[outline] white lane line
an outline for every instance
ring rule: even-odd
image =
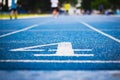
[[[28,51],[34,48],[38,48],[48,46],[58,45],[58,43],[54,43],[50,44],[40,45],[27,47],[22,48],[12,49],[9,51]]]
[[[44,49],[31,49],[29,50],[21,50],[18,52],[31,52],[29,51],[34,52],[42,52],[46,50]],[[14,49],[13,52],[15,52]]]
[[[50,49],[47,51],[52,52],[57,51],[57,49]]]
[[[48,56],[57,57],[61,57],[59,56],[64,57],[93,57],[95,55],[93,54],[77,54],[69,55],[65,55],[53,54],[33,54],[34,56],[39,57],[50,57]]]
[[[92,49],[73,49],[74,51],[79,52],[83,52],[92,51]],[[57,51],[57,49],[51,49],[47,50],[52,52],[53,51]]]
[[[102,63],[100,64],[109,63],[115,63],[120,64],[120,60],[0,60],[0,62],[3,62],[1,63],[6,62],[13,63],[11,62],[15,63],[13,62],[17,63],[19,62],[24,63]]]
[[[86,51],[92,51],[92,49],[74,49],[74,51],[76,51],[83,52],[81,51],[86,52],[84,51],[88,52]]]
[[[12,49],[9,51],[14,51],[12,52],[19,51],[21,52],[24,51],[22,52],[27,51],[29,52],[30,51],[37,52],[48,51],[44,49]],[[72,49],[76,52],[88,52],[92,51],[92,49]],[[53,52],[57,51],[57,49],[49,49],[48,52]]]
[[[25,31],[34,27],[39,26],[37,24],[35,25],[33,25],[20,30],[14,31],[6,34],[0,35],[0,38],[8,36],[14,34],[24,31]]]
[[[50,21],[44,22],[39,24],[35,24],[22,29],[11,32],[6,34],[0,35],[0,39],[1,38],[14,34],[25,31],[38,26],[48,23],[52,21],[54,20],[52,20]]]
[[[97,29],[94,27],[82,21],[78,21],[81,23],[91,29],[107,37],[119,43],[120,43],[120,40],[108,34],[103,32],[98,29]]]

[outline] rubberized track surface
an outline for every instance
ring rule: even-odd
[[[24,69],[31,70],[120,70],[120,22],[120,17],[108,16],[59,16],[56,20],[52,17],[43,17],[27,19],[9,20],[0,20],[0,69],[3,70],[26,70]]]

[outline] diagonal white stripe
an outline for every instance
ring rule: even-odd
[[[38,48],[47,46],[58,45],[58,43],[51,43],[51,44],[39,45],[27,47],[22,48],[12,49],[9,51],[29,51],[34,48]]]
[[[91,29],[107,37],[119,43],[120,43],[120,40],[110,35],[103,32],[98,29],[97,29],[90,25],[82,21],[78,21],[81,23]]]
[[[44,22],[39,24],[35,24],[22,29],[8,33],[6,34],[0,35],[0,39],[1,38],[14,34],[25,31],[38,26],[43,25],[52,21],[54,20],[52,20],[50,21]]]

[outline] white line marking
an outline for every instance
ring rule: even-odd
[[[9,51],[37,51],[42,52],[46,50],[44,49],[35,49],[33,48],[38,48],[47,46],[58,45],[57,49],[48,49],[48,51],[53,52],[51,51],[56,51],[56,53],[54,54],[34,54],[34,56],[77,56],[75,57],[82,56],[94,56],[94,54],[76,54],[75,55],[74,50],[77,51],[92,51],[92,49],[72,49],[72,44],[69,42],[62,42],[60,43],[56,43],[41,45],[33,46],[21,48],[16,49],[12,49]]]
[[[78,52],[82,51],[80,52],[85,51],[83,52],[88,51],[92,51],[92,49],[74,49],[74,51],[80,51]]]
[[[78,52],[82,52],[83,50],[83,52],[87,51],[85,52],[90,51],[92,51],[92,49],[72,49],[77,52],[78,50]],[[57,49],[51,49],[47,50],[52,52],[53,51],[57,51]]]
[[[119,43],[120,43],[120,40],[110,35],[103,32],[98,29],[97,29],[90,25],[82,21],[79,22],[91,29],[107,37]]]
[[[27,51],[28,49],[28,51],[34,48],[38,48],[48,46],[58,45],[58,43],[53,43],[51,44],[39,45],[35,46],[25,47],[24,48],[12,49],[9,51]]]
[[[24,50],[20,49],[12,49],[9,51],[14,51],[12,52],[18,51],[22,52],[23,51],[27,51],[30,52],[28,51],[38,52],[47,51],[44,49],[22,49]],[[76,52],[87,52],[92,51],[92,49],[72,49]],[[48,52],[52,52],[57,51],[57,49],[49,49]]]
[[[52,21],[54,20],[52,20],[50,21],[44,22],[39,24],[35,24],[22,29],[11,32],[6,34],[0,35],[0,39],[1,38],[14,34],[25,31],[38,26],[48,23]]]
[[[57,49],[50,49],[47,51],[52,52],[57,51]]]
[[[24,31],[25,31],[34,27],[39,26],[37,25],[38,24],[27,27],[23,29],[12,32],[6,34],[0,35],[0,38],[8,36],[14,34]]]
[[[21,50],[18,52],[25,52],[23,51],[27,52],[31,52],[29,51],[36,52],[42,52],[46,50],[43,49],[32,49],[28,50]],[[14,49],[13,51],[15,52]]]
[[[18,63],[16,62],[29,63],[103,63],[101,64],[108,63],[118,63],[116,64],[120,63],[120,60],[0,60],[0,62],[10,62],[10,63],[14,62]]]
[[[95,55],[93,54],[78,54],[68,55],[64,55],[52,54],[34,54],[34,56],[39,57],[40,56],[41,57],[45,56],[43,57],[47,56],[46,57],[52,56],[53,57],[61,57],[59,56],[64,57],[80,57],[82,56],[87,57],[91,57],[89,56],[93,57]]]

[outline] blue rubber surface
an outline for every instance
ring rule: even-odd
[[[119,40],[120,42],[120,17],[102,16],[59,16],[56,20],[52,17],[48,17],[32,18],[28,19],[8,20],[0,20],[0,36],[11,33],[16,31],[20,31],[3,37],[0,37],[0,69],[3,70],[26,70],[24,69],[31,70],[120,70],[120,43],[104,35],[89,28],[85,25],[80,22],[82,21],[103,32]],[[51,44],[56,43],[60,43],[63,42],[69,42],[72,44],[72,48],[75,49],[92,49],[92,51],[74,51],[75,54],[94,54],[94,56],[78,56],[80,57],[72,56],[34,56],[34,54],[54,54],[57,52],[55,51],[51,51],[50,53],[49,49],[57,49],[58,45],[54,45],[41,47],[32,48],[33,50],[36,49],[44,49],[44,51],[10,51],[11,49],[15,49],[29,47],[33,46]],[[41,61],[48,60],[55,60],[59,61],[64,60],[68,61],[70,60],[74,61],[74,60],[78,61],[87,60],[93,61],[93,64],[92,62],[86,63],[85,62],[81,63],[66,62],[62,63],[56,62],[17,62],[17,60],[43,60]],[[24,29],[33,25],[38,25],[28,29]],[[10,62],[6,62],[6,60],[16,60],[16,62],[12,61]],[[103,61],[102,63],[94,63],[94,61]],[[104,61],[110,61],[112,62],[106,62]],[[115,63],[113,62],[112,61],[116,61]],[[24,30],[22,31],[19,30]]]

